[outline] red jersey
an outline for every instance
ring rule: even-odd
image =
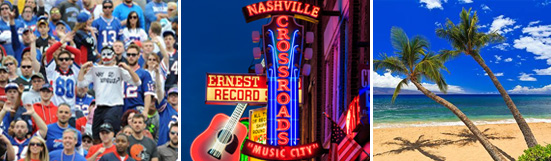
[[[87,159],[91,158],[99,149],[103,147],[103,144],[98,144],[93,146],[92,145],[88,151],[86,158]],[[96,157],[96,161],[100,160],[101,157],[106,154],[111,153],[116,153],[116,147],[113,143],[112,146],[108,148],[106,148],[104,152],[100,154]]]

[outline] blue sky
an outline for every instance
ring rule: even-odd
[[[463,8],[472,8],[479,16],[479,24],[481,32],[496,31],[502,34],[507,40],[503,43],[489,45],[481,50],[481,54],[486,63],[498,78],[505,89],[512,93],[551,93],[551,17],[551,1],[521,0],[516,1],[510,0],[497,1],[479,0],[373,0],[373,51],[374,59],[380,59],[379,54],[384,52],[392,56],[394,51],[390,42],[390,29],[394,26],[401,27],[411,38],[415,35],[423,35],[431,44],[430,51],[438,51],[444,49],[452,49],[447,40],[437,37],[434,30],[446,22],[448,18],[455,23],[459,23],[459,14]],[[469,56],[463,55],[446,63],[451,74],[445,73],[445,78],[450,86],[448,92],[459,93],[498,93],[494,85],[480,66]],[[380,70],[372,74],[373,87],[379,87],[394,88],[403,77]],[[432,90],[437,90],[436,86],[429,82],[424,82],[425,86]],[[411,85],[405,89],[416,89]]]

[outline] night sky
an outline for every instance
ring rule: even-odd
[[[181,54],[182,84],[181,89],[182,93],[181,110],[181,119],[182,129],[180,133],[182,137],[181,150],[182,160],[191,160],[189,152],[191,144],[195,138],[197,136],[206,129],[214,115],[218,113],[224,113],[230,116],[236,106],[218,105],[205,105],[206,73],[247,73],[250,65],[254,65],[252,49],[259,45],[253,43],[251,37],[252,31],[261,30],[262,25],[266,24],[269,19],[261,19],[250,23],[246,23],[243,16],[241,8],[247,5],[261,1],[233,1],[182,1],[182,15]],[[258,108],[258,106],[250,106],[245,111],[243,117],[248,117],[248,110],[254,108]]]

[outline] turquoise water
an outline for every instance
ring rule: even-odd
[[[459,125],[463,125],[453,113],[445,107],[435,102],[424,95],[399,95],[394,104],[391,103],[392,96],[388,95],[373,95],[373,112],[374,128],[397,127],[426,126]],[[515,122],[508,108],[500,95],[442,95],[443,98],[454,104],[472,120],[477,124],[488,124],[511,123]],[[510,95],[519,110],[528,122],[551,122],[551,96],[547,95]]]

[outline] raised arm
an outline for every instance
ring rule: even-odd
[[[37,39],[34,33],[30,33],[30,37],[31,41],[30,48],[32,64],[33,71],[36,73],[40,72],[40,63],[37,59],[36,57],[37,57],[36,41]]]
[[[84,87],[88,85],[86,84],[81,86],[82,83],[80,82],[84,81],[84,77],[87,72],[89,72],[89,67],[90,69],[93,65],[93,63],[91,62],[87,62],[83,64],[80,71],[78,76],[78,80],[79,82],[77,83],[78,87]]]
[[[34,110],[33,106],[30,104],[25,104],[24,106],[27,111],[28,112],[23,113],[23,115],[30,115],[34,120],[36,124],[39,129],[40,136],[43,138],[45,138],[48,130],[46,123],[43,120]]]
[[[152,41],[158,46],[162,56],[163,56],[163,58],[161,62],[162,64],[163,62],[165,66],[169,66],[169,56],[167,51],[165,47],[164,48],[158,40],[157,35],[155,35],[155,38],[152,38]]]
[[[138,86],[141,84],[141,81],[139,77],[135,72],[135,71],[130,68],[126,63],[119,63],[119,67],[121,67],[126,70],[128,71],[131,76],[133,83],[133,85]]]

